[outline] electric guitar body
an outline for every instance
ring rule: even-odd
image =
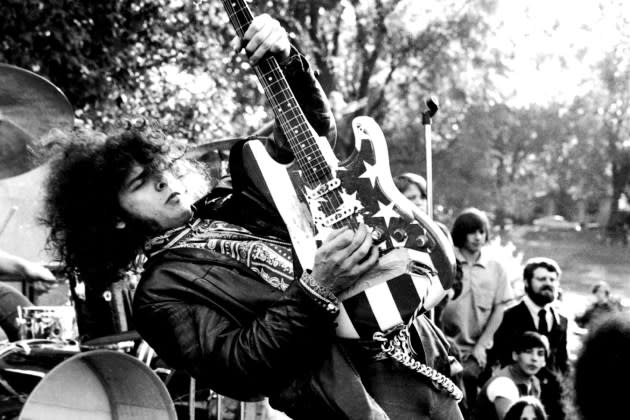
[[[371,230],[372,238],[380,250],[379,264],[339,297],[342,302],[337,331],[340,337],[370,339],[377,330],[385,332],[409,321],[414,315],[430,309],[441,300],[454,280],[456,269],[454,251],[450,241],[437,225],[398,191],[391,176],[386,141],[378,125],[369,117],[354,118],[355,151],[347,160],[339,162],[326,139],[318,136],[307,121],[274,57],[267,57],[254,68],[295,157],[290,165],[280,164],[270,157],[262,143],[255,140],[246,143],[243,150],[245,160],[252,163],[247,170],[258,186],[277,207],[287,227],[298,259],[304,269],[312,268],[318,243],[325,239],[331,230],[347,226],[353,228],[364,222]],[[252,19],[252,15],[243,0],[223,1],[232,23],[241,38]]]

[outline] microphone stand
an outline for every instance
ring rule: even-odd
[[[422,123],[424,127],[425,146],[426,164],[426,179],[427,187],[426,185],[427,205],[427,214],[430,219],[433,219],[433,203],[432,158],[432,148],[431,125],[431,119],[437,111],[439,107],[437,97],[432,96],[426,100],[427,110],[422,113]]]
[[[432,148],[431,125],[431,119],[438,109],[438,99],[432,96],[426,100],[427,109],[422,114],[422,123],[424,127],[426,164],[426,178],[427,214],[429,219],[433,220],[433,196],[432,165]],[[435,322],[435,313],[433,307],[428,313],[428,318]]]

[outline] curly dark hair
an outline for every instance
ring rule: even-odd
[[[118,196],[120,189],[132,166],[137,163],[155,171],[161,170],[171,164],[172,149],[161,132],[147,125],[127,127],[109,136],[97,132],[83,131],[72,133],[66,141],[70,141],[51,163],[50,175],[47,181],[42,223],[50,228],[48,244],[65,264],[67,270],[76,272],[94,287],[103,288],[119,279],[122,272],[130,268],[150,233],[140,221],[134,220],[120,208]],[[126,222],[126,229],[117,229],[115,224],[122,219]]]

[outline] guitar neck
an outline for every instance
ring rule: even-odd
[[[287,139],[298,164],[306,179],[314,185],[322,181],[328,180],[332,177],[330,169],[320,149],[313,131],[297,101],[275,57],[267,55],[254,68],[263,89],[283,132]],[[227,14],[238,35],[242,38],[253,19],[253,15],[244,0],[222,0]]]

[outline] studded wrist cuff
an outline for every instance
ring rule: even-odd
[[[306,290],[313,299],[329,313],[335,315],[339,312],[339,300],[330,289],[316,282],[309,271],[305,270],[299,280],[300,285]]]

